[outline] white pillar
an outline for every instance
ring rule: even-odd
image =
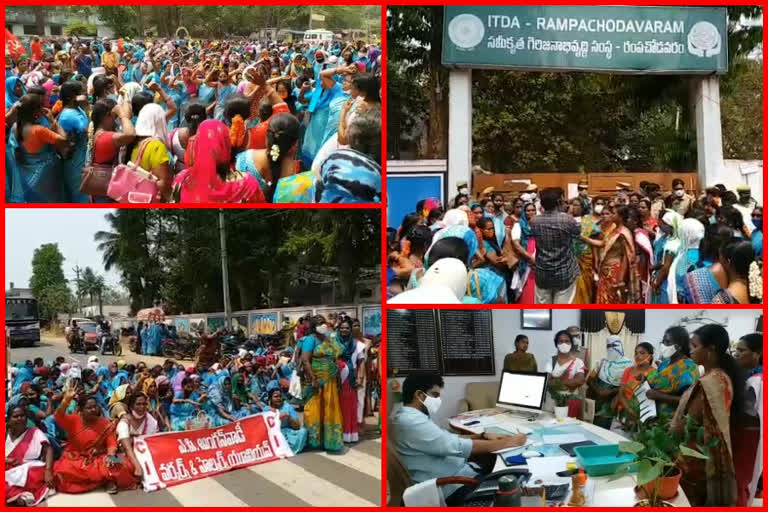
[[[723,180],[724,165],[720,107],[719,78],[716,74],[695,80],[693,88],[695,111],[695,124],[697,148],[697,158],[699,185],[702,190]]]
[[[450,70],[449,75],[448,164],[448,196],[446,202],[457,194],[457,183],[466,182],[471,190],[472,144],[472,70]]]

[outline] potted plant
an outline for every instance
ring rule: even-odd
[[[709,459],[709,449],[717,445],[717,439],[704,443],[704,428],[688,415],[683,433],[673,432],[670,428],[669,417],[664,415],[648,423],[639,423],[631,441],[619,442],[619,452],[635,454],[636,459],[633,463],[622,465],[611,480],[627,475],[634,465],[636,472],[636,489],[639,499],[635,506],[673,506],[666,501],[676,496],[682,474],[679,464],[682,457],[692,457],[702,459]],[[692,441],[696,441],[701,451],[692,449],[687,445]]]
[[[570,399],[570,395],[562,382],[558,379],[552,379],[547,390],[555,405],[554,411],[556,419],[563,419],[568,417],[568,400]]]

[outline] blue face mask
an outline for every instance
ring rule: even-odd
[[[762,218],[753,218],[752,221],[753,225],[754,225],[756,230],[762,230]]]

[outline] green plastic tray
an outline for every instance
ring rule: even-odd
[[[635,461],[635,455],[626,453],[619,453],[618,444],[607,444],[609,445],[579,446],[574,448],[579,463],[585,470],[588,475],[593,477],[611,475],[615,473],[624,464]],[[631,470],[634,471],[634,464]]]

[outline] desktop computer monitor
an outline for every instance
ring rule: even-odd
[[[500,382],[496,407],[529,412],[537,414],[542,411],[546,395],[548,373],[539,373],[503,371]]]

